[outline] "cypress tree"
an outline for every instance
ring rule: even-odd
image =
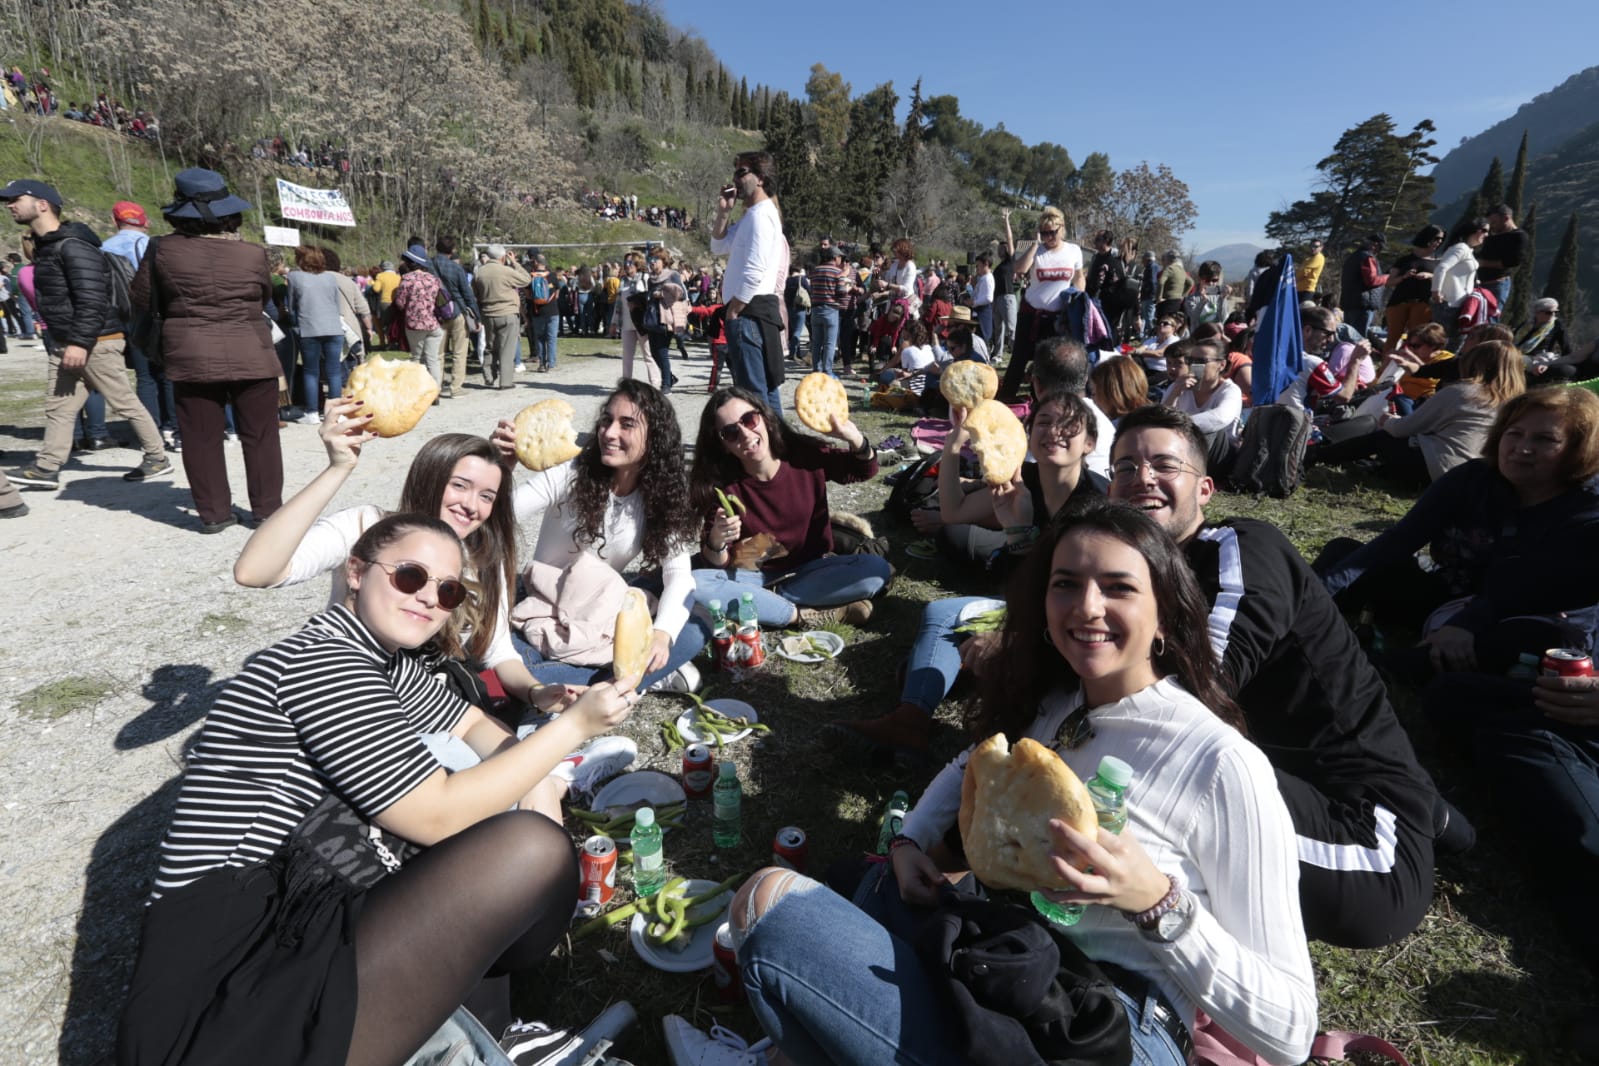
[[[1524,130],[1521,139],[1505,201],[1510,205],[1517,216],[1521,214],[1525,189],[1528,149],[1528,133]]]
[[[1513,271],[1510,294],[1507,307],[1501,309],[1501,322],[1516,331],[1530,319],[1529,307],[1534,287],[1533,273],[1536,250],[1537,203],[1529,207],[1521,226],[1528,238],[1525,256],[1519,266]]]
[[[1577,273],[1578,261],[1578,218],[1574,211],[1568,218],[1568,222],[1553,260],[1542,296],[1555,298],[1560,304],[1560,312],[1569,322],[1576,312],[1578,285]]]
[[[1495,206],[1505,201],[1505,187],[1501,160],[1496,156],[1492,161],[1481,185],[1480,192],[1485,210],[1490,210]]]

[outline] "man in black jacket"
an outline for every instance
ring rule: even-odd
[[[82,223],[60,221],[61,198],[53,187],[34,180],[16,180],[0,189],[0,198],[16,223],[29,226],[35,238],[34,280],[41,316],[50,326],[46,334],[48,366],[45,407],[45,439],[33,463],[13,475],[18,487],[59,489],[58,471],[69,455],[75,421],[92,388],[101,393],[112,410],[130,423],[144,451],[143,463],[123,476],[126,481],[145,481],[172,473],[157,427],[129,384],[124,358],[125,328],[113,304],[112,278],[98,237]]]
[[[1271,524],[1247,518],[1207,524],[1202,509],[1215,489],[1205,470],[1206,443],[1186,415],[1156,405],[1123,416],[1113,448],[1111,496],[1143,509],[1180,543],[1211,606],[1207,622],[1212,645],[1239,697],[1251,738],[1269,757],[1294,823],[1299,851],[1301,901],[1307,936],[1344,947],[1375,947],[1395,942],[1415,929],[1426,912],[1432,892],[1434,840],[1455,815],[1447,840],[1467,846],[1473,831],[1438,795],[1387,699],[1385,688],[1319,578],[1283,535]]]

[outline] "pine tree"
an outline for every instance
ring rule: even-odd
[[[1536,249],[1537,208],[1535,203],[1530,206],[1520,227],[1527,235],[1527,244],[1524,258],[1512,273],[1511,288],[1507,306],[1501,309],[1501,322],[1516,331],[1529,320],[1529,308],[1533,290],[1533,272]]]
[[[1484,218],[1488,207],[1485,203],[1480,190],[1473,193],[1464,211],[1449,234],[1447,239],[1452,240],[1471,221]]]
[[[741,77],[738,90],[738,119],[736,124],[739,128],[748,129],[753,125],[754,121],[752,101],[746,77]]]
[[[1578,289],[1578,218],[1574,211],[1569,217],[1568,222],[1553,260],[1542,296],[1554,298],[1559,302],[1561,314],[1567,316],[1569,321],[1575,315]]]
[[[1505,187],[1501,161],[1496,155],[1486,173],[1479,191],[1485,210],[1489,210],[1498,205],[1505,202]]]
[[[911,159],[922,142],[924,130],[924,109],[921,91],[922,78],[918,77],[913,86],[911,101],[903,128],[902,141],[905,160]]]
[[[1524,130],[1522,135],[1505,201],[1511,206],[1515,215],[1519,217],[1522,211],[1527,168],[1528,146],[1528,133]]]

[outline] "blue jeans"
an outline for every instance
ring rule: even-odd
[[[999,607],[1003,602],[986,597],[953,597],[930,602],[924,608],[919,629],[911,647],[900,701],[922,708],[931,716],[953,687],[961,666],[959,646],[964,638],[955,634],[961,611],[972,604],[987,602]]]
[[[1506,304],[1509,298],[1512,286],[1513,276],[1508,274],[1501,278],[1493,281],[1479,283],[1483,287],[1493,293],[1497,300],[1498,312],[1488,321],[1497,322],[1507,313]]]
[[[671,353],[672,333],[652,333],[646,334],[650,357],[659,369],[661,377],[661,388],[663,392],[670,392],[676,380],[671,368]]]
[[[726,607],[747,592],[752,595],[760,624],[769,627],[785,626],[794,622],[796,606],[831,607],[873,597],[885,586],[891,575],[891,567],[885,558],[863,553],[831,556],[813,560],[796,569],[793,576],[771,591],[764,587],[765,576],[756,570],[708,569],[695,570],[696,601],[704,606],[717,599]]]
[[[553,370],[557,364],[557,349],[560,321],[558,315],[549,315],[536,318],[532,329],[536,344],[536,351],[539,364]]]
[[[780,388],[768,384],[763,340],[759,324],[743,315],[726,322],[726,362],[735,384],[764,397],[775,412],[781,413]]]
[[[345,338],[341,335],[300,336],[302,363],[301,377],[304,389],[304,403],[308,411],[320,412],[322,407],[320,383],[323,379],[327,382],[329,398],[337,398],[342,391],[344,383],[344,369],[342,359]]]
[[[978,324],[978,333],[987,344],[991,341],[993,326],[993,304],[988,304],[974,309]]]
[[[79,417],[79,425],[83,432],[84,439],[97,440],[110,438],[106,418],[106,406],[104,398],[98,391],[90,390]]]
[[[833,368],[835,349],[839,331],[839,311],[837,307],[817,305],[812,308],[810,326],[811,340],[810,345],[812,370],[835,376]]]
[[[30,302],[18,292],[7,305],[8,312],[14,308],[15,314],[7,314],[7,326],[11,326],[15,317],[16,325],[20,327],[20,339],[34,339],[36,335],[35,321]],[[16,287],[15,271],[12,271],[10,285]]]
[[[807,334],[807,316],[803,311],[791,307],[789,318],[789,357],[798,360],[802,344]]]
[[[578,310],[577,316],[579,332],[585,334],[594,332],[594,321],[595,303],[592,293],[577,292]]]
[[[137,396],[161,431],[176,430],[176,407],[173,387],[164,374],[156,372],[143,352],[129,342],[126,353],[136,373],[135,388]]]

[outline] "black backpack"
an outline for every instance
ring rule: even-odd
[[[1304,459],[1312,423],[1309,414],[1303,410],[1280,404],[1254,406],[1246,423],[1239,452],[1232,468],[1230,479],[1234,490],[1285,499],[1298,487],[1303,475]]]
[[[131,286],[135,273],[135,268],[127,259],[116,253],[101,251],[106,261],[110,287],[111,303],[119,321],[126,327],[130,326],[132,318]]]

